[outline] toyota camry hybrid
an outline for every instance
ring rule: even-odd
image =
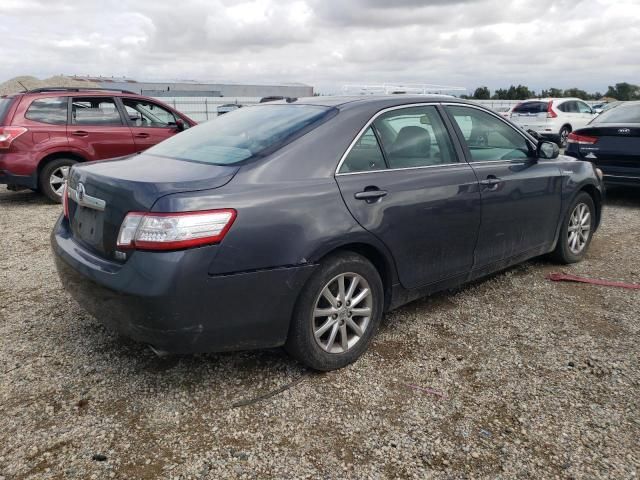
[[[601,173],[591,163],[559,155],[557,145],[535,139],[497,114],[477,105],[454,98],[398,95],[381,97],[321,97],[270,102],[238,110],[188,130],[136,156],[73,166],[64,195],[64,212],[56,223],[51,239],[61,282],[81,306],[110,328],[163,352],[188,353],[284,346],[291,355],[316,370],[331,370],[350,364],[364,352],[381,321],[383,313],[422,296],[467,282],[548,252],[562,264],[582,260],[600,221],[603,192]]]

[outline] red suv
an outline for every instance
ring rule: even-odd
[[[9,189],[16,190],[23,188],[38,190],[54,201],[60,201],[65,179],[70,166],[77,162],[106,159],[124,156],[142,151],[179,132],[196,124],[193,120],[163,103],[128,91],[100,89],[64,88],[41,88],[18,94],[0,97],[0,184],[7,184]]]

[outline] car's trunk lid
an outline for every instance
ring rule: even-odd
[[[77,241],[94,252],[106,258],[115,258],[116,243],[120,227],[124,218],[128,212],[148,212],[158,199],[168,194],[217,188],[229,182],[239,167],[204,164],[144,154],[121,159],[93,162],[74,167],[69,179],[69,187],[75,193],[69,200],[69,215],[72,233]]]
[[[598,137],[596,144],[583,144],[579,145],[580,154],[587,160],[591,160],[606,171],[613,173],[620,169],[637,168],[640,174],[640,125],[630,124],[613,124],[609,125],[595,125],[586,129],[581,129],[578,133],[582,135]]]

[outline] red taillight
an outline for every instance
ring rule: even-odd
[[[156,250],[175,250],[217,243],[222,240],[233,223],[236,217],[236,211],[232,209],[173,213],[151,213],[132,212],[128,213],[121,226],[117,242],[118,248],[123,249]]]
[[[68,188],[68,184],[65,180],[62,196],[62,198],[64,217],[68,218],[69,220],[69,211]]]
[[[581,135],[571,132],[568,136],[567,143],[579,144],[584,145],[591,145],[597,143],[598,139],[597,137],[589,136],[585,135]]]
[[[20,136],[28,131],[26,128],[20,127],[13,127],[9,126],[7,127],[0,127],[0,150],[7,149],[11,146],[12,142]]]
[[[547,118],[557,118],[558,115],[557,114],[553,109],[552,107],[553,103],[551,100],[550,102],[548,102],[547,114]]]

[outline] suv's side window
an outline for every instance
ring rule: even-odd
[[[556,108],[562,112],[566,113],[569,112],[568,103],[570,102],[566,102],[559,104]]]
[[[338,173],[344,173],[370,171],[381,170],[386,168],[385,162],[382,152],[372,128],[370,126],[357,141],[352,148],[341,166]]]
[[[34,100],[28,108],[25,114],[25,118],[42,123],[58,125],[65,125],[67,122],[68,98],[64,97],[55,97],[51,98],[43,98]]]
[[[100,126],[119,126],[123,125],[121,117],[113,98],[105,97],[96,97],[94,98],[86,97],[73,98],[72,107],[72,125]]]
[[[138,127],[153,127],[164,128],[176,125],[176,119],[173,113],[166,109],[156,104],[146,101],[127,99],[123,99],[123,103],[128,117],[133,126]]]
[[[475,162],[503,160],[513,160],[529,158],[532,154],[529,144],[525,138],[513,128],[501,120],[486,112],[474,108],[457,106],[446,106],[447,109],[460,129],[471,155],[471,161]]]
[[[586,103],[582,102],[576,102],[580,113],[585,113],[590,114],[592,113],[592,109]]]
[[[391,169],[420,167],[454,163],[458,161],[445,126],[435,106],[421,106],[393,110],[383,114],[374,121],[374,126],[379,135],[386,158]]]

